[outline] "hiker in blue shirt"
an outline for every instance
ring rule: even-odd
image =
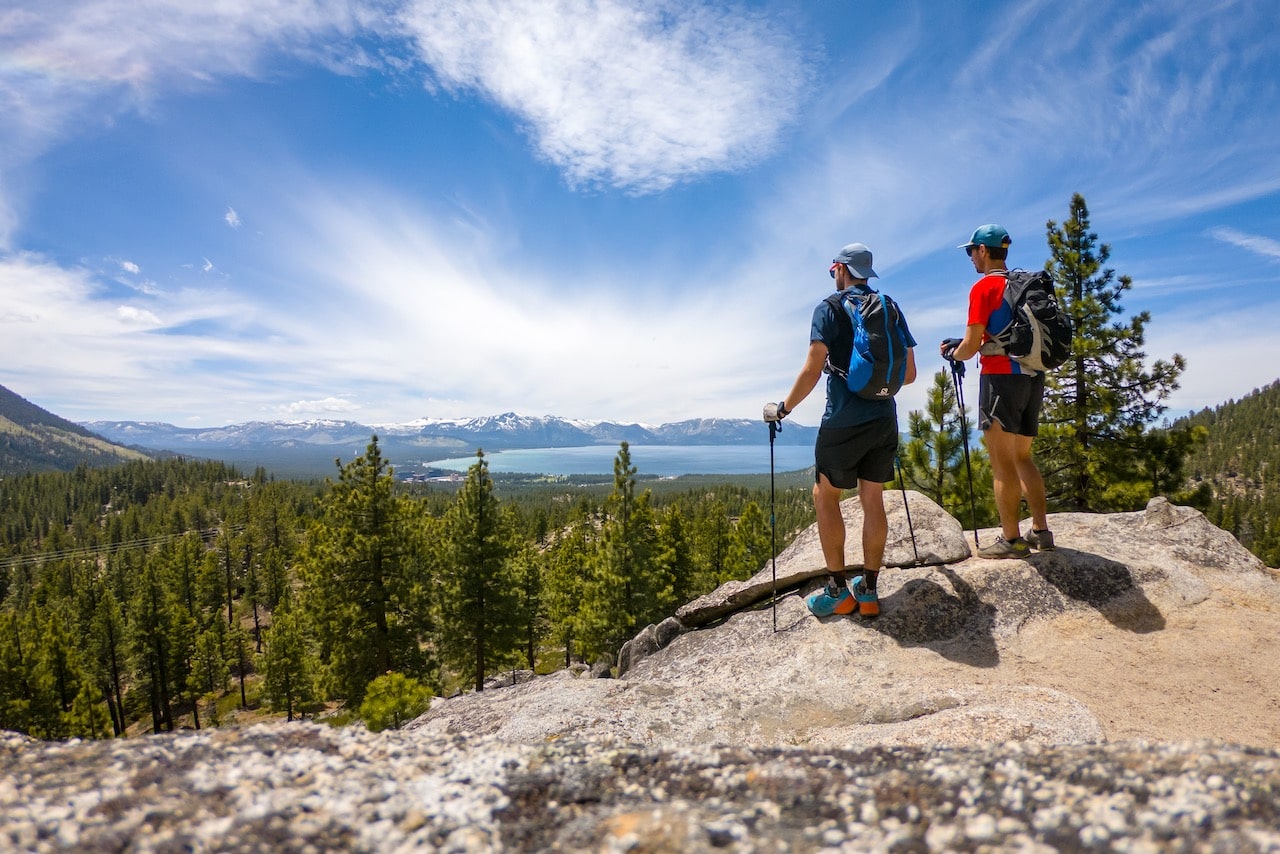
[[[853,326],[830,299],[825,299],[813,311],[808,356],[791,390],[780,402],[765,405],[764,420],[781,420],[811,393],[826,367],[828,373],[826,406],[815,445],[816,472],[813,495],[820,540],[829,577],[826,586],[805,601],[816,616],[857,612],[868,619],[879,615],[876,581],[883,562],[888,525],[883,502],[884,483],[892,480],[898,441],[896,404],[892,397],[870,401],[852,391],[834,363],[842,360],[846,366],[853,347]],[[833,261],[829,271],[840,294],[851,288],[854,294],[874,294],[867,281],[878,276],[872,267],[873,253],[860,242],[845,246]],[[845,527],[840,505],[842,490],[856,488],[863,513],[862,540],[863,564],[860,568],[845,566]],[[906,347],[904,384],[915,381],[914,341],[904,319],[898,318]],[[859,573],[847,580],[849,571]]]

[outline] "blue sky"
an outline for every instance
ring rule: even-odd
[[[902,410],[922,408],[940,338],[961,333],[972,269],[958,246],[979,223],[1002,222],[1012,234],[1011,264],[1036,268],[1046,261],[1045,221],[1064,219],[1072,193],[1082,192],[1115,271],[1135,279],[1123,315],[1151,311],[1146,351],[1153,360],[1181,352],[1189,362],[1169,415],[1237,398],[1280,375],[1280,144],[1280,37],[1271,0],[1248,2],[753,2],[741,3],[488,0],[226,0],[206,5],[177,0],[0,0],[0,384],[69,419],[158,420],[189,427],[277,419],[340,418],[374,424],[504,413],[657,423],[700,417],[754,417],[789,388],[806,350],[811,308],[830,290],[829,261],[842,244],[860,240],[874,250],[880,286],[903,305],[918,341],[923,380],[900,395]],[[820,388],[793,417],[816,425],[823,409]]]

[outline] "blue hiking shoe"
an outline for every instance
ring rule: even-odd
[[[842,584],[836,584],[835,579],[828,579],[825,587],[813,593],[805,600],[808,608],[815,616],[822,617],[829,616],[833,614],[841,615],[850,614],[855,610],[856,604],[854,598],[846,587]]]
[[[864,576],[858,575],[851,580],[850,586],[860,616],[868,619],[877,617],[880,612],[877,592],[867,587]]]

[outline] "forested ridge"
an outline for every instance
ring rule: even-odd
[[[174,459],[0,479],[0,726],[43,738],[98,737],[214,725],[255,715],[361,717],[372,726],[396,725],[423,707],[430,695],[482,688],[487,677],[519,667],[546,672],[573,662],[608,660],[635,632],[726,580],[754,575],[772,554],[769,488],[676,479],[645,488],[622,443],[611,487],[547,481],[500,499],[482,453],[456,491],[396,483],[374,436],[364,455],[341,465],[335,478],[321,482],[275,481],[261,469],[248,476],[223,463]],[[808,487],[782,477],[775,497],[778,549],[813,520]]]
[[[80,463],[103,466],[146,457],[142,453],[113,444],[82,427],[46,411],[0,385],[0,476],[29,471],[65,471]]]
[[[1188,455],[1186,470],[1198,492],[1196,502],[1214,523],[1235,535],[1237,539],[1270,566],[1280,566],[1280,490],[1276,475],[1280,470],[1280,379],[1237,400],[1230,400],[1212,409],[1206,408],[1180,419],[1175,423],[1205,428],[1207,439]]]

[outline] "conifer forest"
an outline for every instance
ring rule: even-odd
[[[775,490],[776,532],[771,528],[769,487],[663,481],[664,489],[641,488],[625,442],[617,455],[612,488],[553,483],[500,498],[481,452],[459,489],[432,488],[396,482],[374,436],[366,451],[323,482],[276,481],[260,470],[248,476],[222,463],[176,459],[10,477],[0,482],[0,727],[46,739],[95,738],[213,726],[245,714],[400,722],[422,710],[431,695],[483,689],[487,678],[519,668],[547,672],[577,662],[607,660],[637,631],[726,580],[751,576],[770,558],[775,534],[779,549],[813,520],[809,489],[793,485]]]

